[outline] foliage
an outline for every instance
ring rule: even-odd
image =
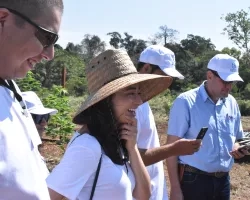
[[[73,76],[75,77],[71,77],[68,81],[67,80],[66,87],[69,93],[69,95],[76,96],[80,96],[84,95],[87,91],[87,86],[86,79],[85,77]]]
[[[122,37],[120,33],[116,32],[110,32],[106,34],[110,36],[111,36],[110,41],[111,42],[109,42],[111,46],[112,46],[116,49],[120,48],[120,44],[122,43]]]
[[[247,52],[249,52],[250,32],[250,19],[249,14],[250,8],[249,6],[248,11],[244,11],[243,9],[234,13],[229,13],[225,15],[227,16],[222,16],[221,19],[223,19],[227,24],[227,26],[223,29],[224,33],[223,31],[224,34],[227,33],[229,39],[235,43],[238,47],[246,51]]]
[[[81,45],[77,44],[77,45],[72,44],[74,43],[69,42],[66,47],[65,50],[69,52],[74,53],[81,55],[82,53],[82,49]]]
[[[104,41],[103,41],[96,35],[85,34],[85,35],[82,41],[80,46],[82,49],[84,59],[87,64],[92,58],[96,56],[100,53],[104,51],[105,51],[105,47],[106,45]]]
[[[178,94],[175,94],[175,92],[171,91],[168,89],[166,91],[160,94],[149,101],[150,106],[154,114],[155,120],[157,122],[161,122],[166,121],[166,117],[167,117],[171,107],[174,100]]]
[[[109,32],[111,33],[107,33],[107,35],[111,36],[110,41],[110,45],[117,49],[120,48],[124,48],[127,52],[128,54],[131,58],[135,65],[137,63],[139,55],[146,47],[146,41],[145,41],[141,39],[137,39],[133,38],[133,36],[128,34],[127,32],[124,33],[125,37],[123,39],[120,33],[116,32]]]
[[[69,136],[73,131],[74,126],[72,122],[71,123],[72,119],[71,109],[69,106],[69,99],[67,95],[67,91],[63,88],[60,86],[54,86],[50,89],[42,88],[39,92],[39,96],[41,99],[45,107],[54,108],[58,110],[57,114],[51,117],[47,131],[47,135],[54,137],[59,136],[60,140],[60,142],[66,142],[66,144],[69,140]]]
[[[72,133],[74,125],[72,123],[72,115],[71,111],[72,111],[71,107],[69,105],[69,98],[66,90],[60,86],[53,86],[49,89],[42,87],[40,82],[34,78],[34,74],[30,71],[25,78],[17,81],[17,83],[21,91],[35,91],[43,103],[44,106],[50,108],[54,108],[58,110],[58,112],[56,115],[52,116],[49,122],[47,131],[47,135],[54,137],[59,136],[61,142],[68,142],[68,135]]]
[[[39,91],[41,87],[41,83],[37,80],[35,78],[34,74],[30,71],[29,71],[26,76],[25,78],[16,80],[16,82],[19,87],[21,91]]]
[[[250,100],[238,100],[237,103],[238,101],[239,108],[241,112],[242,117],[243,116],[249,116],[250,114]]]
[[[242,52],[233,47],[231,48],[226,47],[224,48],[223,48],[221,52],[229,55],[234,57],[238,59],[240,59],[241,53]]]
[[[250,83],[248,83],[245,87],[243,92],[244,96],[246,99],[250,99]]]
[[[163,45],[166,46],[168,42],[169,43],[173,43],[178,39],[179,31],[176,30],[168,27],[167,25],[164,25],[159,27],[159,32],[156,33],[154,37],[154,42],[157,43],[161,43],[163,40]]]
[[[71,108],[72,116],[73,118],[73,116],[77,111],[81,105],[85,100],[87,96],[88,95],[84,95],[84,96],[75,97],[73,96],[69,96],[69,107]]]
[[[208,39],[204,39],[206,38],[196,35],[188,34],[187,38],[182,40],[181,39],[181,44],[183,48],[184,49],[190,51],[194,56],[198,56],[201,55],[206,52],[210,51],[214,51],[215,49],[215,45],[212,43],[210,38]]]
[[[84,76],[84,70],[85,66],[83,61],[80,55],[61,49],[55,49],[55,56],[53,60],[49,61],[45,61],[41,63],[37,64],[36,68],[33,71],[34,74],[36,79],[40,81],[42,85],[42,87],[51,88],[53,84],[54,85],[62,85],[62,73],[64,66],[66,69],[66,81],[72,78],[80,76]],[[72,94],[75,91],[71,91]]]

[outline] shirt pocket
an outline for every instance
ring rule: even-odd
[[[236,128],[238,127],[237,120],[237,116],[235,115],[226,114],[226,115],[220,118],[220,123],[217,124],[221,127],[217,127],[222,130],[221,131],[221,132],[230,133],[225,135],[227,135],[232,136],[230,137],[235,136],[236,136],[236,131],[237,133]]]

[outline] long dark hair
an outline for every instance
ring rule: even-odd
[[[123,148],[123,150],[128,158],[127,150],[121,146],[121,142],[119,139],[119,125],[117,120],[115,116],[112,101],[112,96],[110,96],[105,99],[97,103],[86,110],[80,114],[76,123],[81,124],[87,124],[90,133],[89,134],[93,136],[97,139],[106,155],[116,164],[122,165],[125,163],[120,154],[119,148]]]

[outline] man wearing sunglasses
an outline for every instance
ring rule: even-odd
[[[39,136],[31,116],[28,112],[20,91],[18,87],[12,79],[23,78],[29,70],[33,69],[35,65],[43,60],[51,60],[54,56],[54,45],[58,38],[58,34],[61,22],[61,18],[63,11],[63,0],[2,0],[0,2],[0,103],[0,199],[6,199],[45,200],[49,199],[48,191],[44,177],[41,173],[41,169],[45,166],[41,166],[41,158],[37,148],[39,141]]]
[[[185,156],[173,157],[167,159],[168,172],[171,186],[170,200],[191,200],[196,199],[203,200],[207,199],[222,200],[230,200],[230,179],[229,174],[235,159],[239,159],[248,153],[238,151],[239,145],[236,141],[244,136],[242,127],[240,110],[234,97],[229,94],[232,88],[233,83],[239,81],[243,81],[239,74],[239,64],[238,60],[226,54],[217,54],[208,63],[206,76],[207,80],[202,83],[199,87],[186,92],[179,95],[174,102],[170,112],[168,127],[168,145],[182,138],[196,138],[201,128],[206,127],[208,128],[202,141],[202,145],[199,151],[192,155]]]
[[[29,112],[31,115],[35,124],[35,125],[40,137],[38,138],[37,139],[38,143],[37,141],[38,147],[37,145],[38,151],[42,142],[41,140],[45,132],[45,128],[46,128],[51,115],[55,115],[58,111],[58,110],[50,108],[46,108],[42,103],[42,102],[35,92],[31,91],[25,91],[27,92],[22,92],[22,96]],[[44,169],[43,169],[40,171],[44,173],[44,176],[46,179],[49,174],[49,172],[46,166],[46,164],[45,160],[43,156],[41,156],[41,159],[42,165],[45,165]]]
[[[35,92],[31,91],[25,91],[27,92],[22,92],[22,97],[23,97],[28,110],[30,113],[36,126],[38,132],[41,139],[43,137],[44,133],[51,115],[55,115],[58,111],[56,109],[48,108],[44,107],[44,106],[42,103],[42,102]]]

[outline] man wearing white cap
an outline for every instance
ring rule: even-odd
[[[42,143],[41,139],[44,133],[45,129],[48,124],[48,121],[50,117],[50,115],[53,115],[57,113],[58,112],[56,109],[46,108],[44,106],[42,103],[42,102],[36,93],[32,91],[25,91],[27,92],[22,92],[22,96],[24,100],[28,110],[30,113],[32,117],[36,127],[39,134],[38,136],[36,132],[32,133],[36,136],[37,146],[37,147],[40,152],[39,147]],[[43,165],[45,166],[41,168],[41,173],[43,173],[44,177],[45,180],[49,174],[49,170],[47,169],[46,162],[43,156],[41,154],[41,165]]]
[[[138,122],[138,131],[137,144],[140,150],[141,155],[145,165],[146,165],[151,179],[151,196],[150,200],[164,200],[168,199],[167,191],[166,186],[166,181],[164,177],[163,160],[170,156],[177,155],[181,155],[192,154],[197,151],[200,145],[200,140],[185,140],[187,139],[180,140],[175,143],[171,145],[165,145],[160,147],[159,139],[154,119],[152,112],[148,103],[147,102],[138,107],[136,111],[136,115]],[[141,53],[138,64],[137,69],[140,73],[155,74],[162,75],[166,75],[182,79],[185,77],[175,69],[175,57],[174,53],[170,50],[162,46],[158,45],[152,45],[148,47]]]
[[[22,92],[22,95],[25,101],[28,111],[31,113],[32,117],[37,129],[40,136],[41,137],[43,136],[44,132],[45,129],[48,123],[48,121],[51,115],[55,115],[58,111],[55,109],[49,108],[45,108],[40,99],[35,92],[31,91],[25,91],[27,92]]]
[[[239,145],[236,141],[243,137],[243,131],[241,123],[241,114],[237,103],[234,97],[229,94],[232,88],[233,83],[237,81],[243,81],[239,74],[239,64],[238,60],[226,54],[217,54],[208,63],[206,76],[207,80],[202,83],[199,87],[180,94],[174,102],[170,112],[168,127],[168,144],[172,144],[182,138],[196,138],[199,132],[202,127],[207,127],[208,129],[202,141],[202,145],[199,151],[192,155],[178,157],[174,156],[167,159],[169,177],[170,178],[171,190],[170,196],[171,200],[178,200],[182,199],[189,200],[197,199],[202,200],[208,199],[221,200],[230,200],[230,180],[229,173],[235,160],[242,157],[247,153],[238,151]]]

